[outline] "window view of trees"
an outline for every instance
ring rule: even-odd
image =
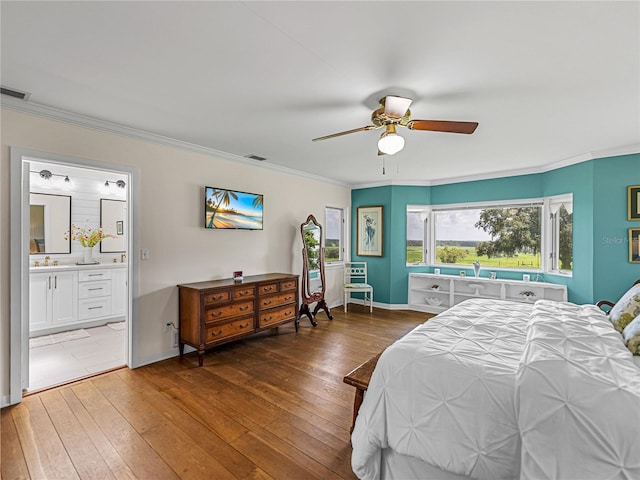
[[[558,268],[561,270],[565,270],[569,271],[573,269],[573,221],[572,214],[568,213],[564,205],[559,208],[559,224],[558,226],[559,230],[558,251],[559,263]]]
[[[515,206],[511,207],[442,211],[435,212],[436,252],[436,263],[459,264],[471,264],[476,260],[485,266],[520,268],[541,268],[541,206]]]
[[[536,204],[528,202],[476,207],[472,206],[451,209],[416,205],[407,205],[406,264],[447,264],[470,265],[477,261],[483,266],[490,267],[524,269],[543,269],[550,272],[569,272],[573,270],[573,199],[571,193],[544,198]],[[543,252],[546,260],[543,264]],[[541,237],[544,229],[545,238]]]
[[[339,208],[329,207],[325,207],[325,258],[324,256],[325,262],[337,262],[342,260],[342,254],[343,210]]]

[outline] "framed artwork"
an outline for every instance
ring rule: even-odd
[[[628,186],[628,220],[640,220],[640,186]]]
[[[640,263],[640,228],[629,228],[629,262],[634,263]]]
[[[374,256],[383,257],[383,206],[370,206],[368,207],[357,207],[357,250],[356,254],[359,256]]]

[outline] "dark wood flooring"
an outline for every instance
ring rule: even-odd
[[[293,324],[241,341],[231,343],[206,353],[204,367],[198,369],[196,354],[186,355],[183,361],[175,358],[133,370],[123,369],[29,396],[19,405],[3,409],[1,417],[1,479],[177,479],[354,479],[350,464],[351,448],[349,438],[355,389],[342,382],[344,375],[428,318],[425,313],[374,309],[373,315],[361,305],[350,305],[347,315],[339,308],[333,309],[334,321],[329,321],[323,312],[318,315],[318,326],[313,329],[305,318],[301,320],[299,334],[295,333]]]

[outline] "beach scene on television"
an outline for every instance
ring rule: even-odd
[[[263,195],[209,187],[205,187],[205,227],[217,229],[263,229]]]

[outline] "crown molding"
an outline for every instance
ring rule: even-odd
[[[309,179],[321,182],[349,188],[353,190],[386,186],[435,186],[515,176],[542,173],[590,160],[602,158],[640,153],[640,143],[617,147],[586,153],[537,167],[498,171],[481,174],[422,181],[407,180],[403,181],[392,180],[361,184],[352,184],[266,162],[260,162],[238,155],[152,133],[126,126],[70,112],[44,105],[5,96],[0,96],[0,107],[98,131],[150,142],[179,149],[207,155]]]
[[[637,154],[640,153],[640,143],[600,150],[583,154],[537,167],[499,171],[482,174],[440,179],[429,181],[391,181],[352,185],[352,190],[385,186],[433,186],[444,185],[491,179],[543,173],[591,160],[627,155]]]
[[[292,175],[317,181],[349,188],[350,184],[333,179],[266,162],[261,162],[238,155],[148,132],[134,128],[70,112],[44,105],[25,101],[4,96],[0,96],[0,107],[15,111],[45,118],[98,131],[135,139],[211,156]]]

